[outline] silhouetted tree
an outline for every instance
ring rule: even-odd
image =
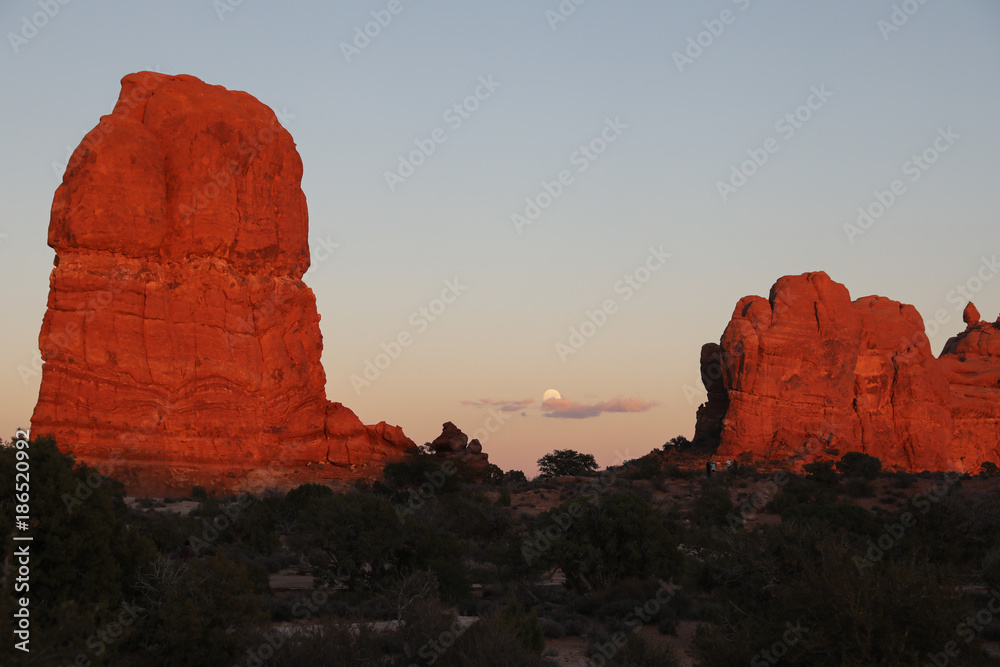
[[[565,450],[557,450],[540,458],[537,462],[542,477],[586,475],[597,470],[598,466],[593,455],[581,453],[569,449]]]

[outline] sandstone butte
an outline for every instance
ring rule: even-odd
[[[1000,462],[1000,322],[983,322],[971,302],[964,311],[966,330],[948,340],[939,358],[932,354],[922,318],[913,306],[874,295],[852,301],[847,289],[821,272],[779,278],[767,299],[749,295],[738,302],[719,344],[708,343],[701,350],[701,371],[709,399],[699,408],[695,439],[718,441],[718,457],[791,462],[799,465],[816,460],[835,459],[852,450],[878,457],[886,467],[912,471],[978,471],[982,462]]]
[[[326,400],[321,336],[314,294],[301,280],[310,263],[306,199],[300,187],[303,166],[292,138],[269,108],[249,94],[207,84],[191,76],[142,72],[125,76],[117,104],[83,140],[71,158],[52,205],[47,243],[57,252],[39,342],[44,363],[39,398],[32,417],[32,435],[53,434],[64,450],[124,482],[129,494],[189,493],[194,484],[229,492],[356,475],[402,457],[416,446],[396,425],[365,426],[349,408]]]

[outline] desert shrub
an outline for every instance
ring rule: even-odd
[[[833,469],[833,463],[830,461],[817,461],[803,465],[803,469],[807,474],[807,479],[816,483],[828,486],[834,486],[839,482],[836,474]]]
[[[311,506],[311,504],[321,499],[333,497],[334,493],[332,489],[324,485],[307,483],[293,489],[287,493],[281,505],[282,511],[294,518],[301,512]]]
[[[483,472],[483,482],[494,485],[502,485],[504,478],[504,473],[501,468],[500,468],[494,464],[487,464]]]
[[[632,633],[627,637],[625,645],[615,652],[606,664],[610,667],[679,667],[680,663],[675,655],[669,649],[657,647],[640,635]]]
[[[453,461],[439,461],[431,457],[422,457],[409,460],[391,463],[387,464],[384,469],[384,476],[387,483],[397,489],[417,489],[428,484],[435,495],[452,493],[458,490],[462,476],[461,472]]]
[[[660,634],[677,636],[677,628],[679,621],[678,614],[671,609],[657,622],[657,629]]]
[[[341,619],[316,619],[314,631],[298,633],[289,638],[270,629],[261,628],[248,637],[248,653],[242,654],[247,660],[245,664],[266,664],[270,667],[340,667],[344,665],[379,665],[385,654],[382,641],[375,631],[365,622],[346,622]],[[276,646],[272,655],[268,648]],[[261,660],[261,656],[269,656],[269,660]],[[250,659],[248,655],[255,655],[256,661]]]
[[[491,540],[506,536],[513,527],[513,519],[509,510],[488,501],[485,497],[462,492],[438,498],[436,503],[428,503],[428,511],[419,514],[418,518],[435,527],[464,539]]]
[[[24,543],[6,539],[0,551],[0,560],[8,570],[4,572],[5,584],[0,592],[0,611],[11,629],[16,597],[30,598],[32,658],[39,648],[75,656],[82,648],[80,640],[119,616],[122,601],[135,598],[135,573],[157,557],[153,542],[131,527],[131,513],[125,504],[122,484],[60,451],[54,439],[42,436],[21,449],[11,446],[0,447],[0,516],[8,530],[15,528],[15,516],[26,513],[16,507],[25,501],[23,494],[30,494],[30,516],[35,538],[30,544],[31,589],[16,593],[12,575],[17,572],[18,559],[13,552]],[[13,664],[25,656],[14,649],[14,637],[9,629],[0,651],[0,664]],[[30,492],[24,489],[24,476],[17,478],[17,464],[27,456],[30,464]]]
[[[514,600],[507,604],[499,618],[514,631],[524,647],[536,655],[540,655],[544,647],[544,636],[537,617],[537,610],[533,607],[526,609],[518,601]]]
[[[844,484],[844,491],[848,497],[855,498],[869,498],[875,495],[874,487],[869,480],[863,477],[851,477]],[[895,499],[890,497],[889,499],[891,503]]]
[[[849,503],[833,503],[820,505],[800,504],[781,514],[783,522],[813,522],[818,529],[833,530],[840,529],[861,536],[876,538],[884,531],[883,523],[870,512],[862,507]]]
[[[307,554],[320,580],[328,582],[343,580],[349,587],[370,589],[399,564],[404,545],[401,523],[392,505],[384,499],[355,492],[342,495],[329,495],[321,492],[308,500],[308,511],[300,511],[296,531],[291,537],[292,544]]]
[[[436,577],[441,596],[448,601],[455,601],[462,598],[468,594],[470,582],[462,557],[465,552],[465,545],[454,535],[407,517],[403,523],[400,538],[398,566],[400,574],[405,575],[414,571],[429,571]]]
[[[634,610],[642,605],[642,601],[638,599],[626,599],[624,600],[618,600],[606,603],[599,607],[594,613],[596,620],[601,621],[610,632],[614,632],[626,629],[626,619],[634,622],[635,617]]]
[[[159,552],[174,552],[180,549],[194,535],[201,535],[203,528],[202,524],[196,519],[171,512],[136,512],[130,519],[131,524],[141,534],[152,540]]]
[[[899,489],[910,489],[916,482],[917,476],[911,473],[903,471],[898,471],[893,476],[893,485]]]
[[[445,651],[433,664],[442,667],[540,667],[545,664],[540,656],[545,641],[539,629],[534,639],[529,641],[523,634],[523,629],[513,623],[502,614],[494,614],[482,618],[458,636],[453,646]],[[528,646],[533,642],[539,646],[537,650]],[[421,666],[430,663],[420,662]]]
[[[837,496],[837,486],[820,483],[809,477],[790,476],[786,484],[782,486],[780,491],[766,507],[769,512],[781,514],[785,507],[801,504],[830,504],[836,502]]]
[[[545,638],[561,638],[567,635],[565,626],[551,618],[545,617],[539,619],[539,625]]]
[[[1000,542],[1000,494],[962,489],[956,481],[950,485],[944,481],[939,481],[920,494],[915,495],[908,508],[918,521],[909,531],[906,546],[927,553],[934,562],[977,566],[986,558],[992,548]]]
[[[981,464],[980,469],[980,474],[985,477],[992,477],[996,476],[999,470],[997,464],[989,461],[986,461]]]
[[[580,614],[565,608],[556,608],[548,613],[547,619],[559,624],[563,630],[565,635],[574,636],[580,636],[585,634],[589,627],[590,623],[586,617]]]
[[[694,471],[681,468],[675,464],[670,464],[664,470],[664,474],[668,477],[674,479],[690,479],[698,473]]]
[[[859,452],[846,452],[836,464],[837,470],[843,475],[847,476],[860,475],[869,480],[877,479],[882,469],[882,463],[878,458]]]
[[[668,580],[683,569],[683,557],[678,549],[679,528],[672,522],[665,521],[649,504],[634,494],[615,492],[594,503],[583,501],[571,501],[539,515],[526,542],[521,546],[521,554],[527,563],[561,568],[570,586],[579,591],[604,589],[627,577],[658,577]]]
[[[759,540],[755,549],[744,550],[739,558],[746,569],[742,578],[729,582],[719,593],[728,603],[720,623],[701,625],[695,639],[706,667],[764,662],[762,651],[771,649],[777,642],[785,641],[782,664],[832,666],[849,665],[919,665],[954,638],[956,625],[964,610],[957,582],[927,567],[926,561],[883,558],[859,568],[858,562],[865,557],[867,541],[843,532],[827,533],[810,528],[806,531],[778,530],[762,536],[749,535],[746,539]],[[962,646],[963,664],[976,664],[977,646]]]
[[[183,664],[192,666],[230,664],[243,652],[243,634],[266,618],[247,569],[231,559],[223,551],[216,557],[197,558],[187,563],[161,558],[140,573],[140,606],[146,611],[137,619],[135,631],[122,647],[122,651],[141,659],[142,664],[156,666]]]
[[[728,525],[729,517],[734,514],[734,508],[729,490],[724,486],[716,484],[706,484],[701,488],[701,493],[695,502],[692,514],[692,520],[697,525],[722,527]]]
[[[653,480],[661,476],[663,469],[663,461],[660,455],[654,451],[640,458],[625,462],[624,467],[625,471],[623,475],[629,479]]]
[[[526,484],[528,480],[523,472],[519,470],[511,470],[504,473],[503,484],[514,486]]]

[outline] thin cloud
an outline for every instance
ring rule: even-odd
[[[463,400],[461,405],[464,405],[481,408],[493,408],[503,412],[517,412],[534,403],[534,399],[514,400],[504,400],[481,399],[477,400]]]
[[[558,399],[548,399],[540,405],[546,417],[572,419],[583,419],[596,417],[603,413],[629,413],[644,412],[655,406],[655,402],[647,402],[637,398],[632,397],[624,399],[616,398],[608,401],[584,404],[564,398]]]

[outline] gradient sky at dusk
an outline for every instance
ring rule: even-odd
[[[33,371],[53,254],[46,241],[49,208],[69,152],[114,105],[123,75],[140,69],[187,75],[252,94],[279,113],[303,157],[314,264],[304,279],[316,294],[324,339],[328,397],[347,404],[367,423],[398,423],[418,444],[433,439],[448,419],[473,436],[495,411],[505,419],[484,445],[494,464],[535,474],[534,460],[558,447],[594,453],[601,466],[642,455],[677,434],[692,435],[696,408],[705,395],[697,376],[700,345],[718,340],[740,296],[766,293],[779,276],[823,269],[858,297],[875,293],[915,305],[927,321],[943,310],[945,323],[928,328],[935,352],[961,327],[962,289],[970,291],[985,319],[1000,313],[997,175],[1000,148],[1000,5],[992,0],[905,2],[858,0],[818,3],[779,3],[750,0],[675,3],[586,1],[558,23],[559,0],[445,3],[426,0],[267,3],[260,0],[111,1],[66,3],[35,32],[25,27],[46,1],[8,0],[0,4],[0,133],[0,260],[5,268],[2,310],[6,317],[0,359],[0,434],[28,424],[41,377]],[[403,331],[414,340],[369,386],[355,388],[350,380]],[[435,133],[446,138],[413,174],[390,188],[384,175]],[[610,299],[614,310],[579,350],[560,358],[558,344]],[[887,211],[858,236],[844,231],[898,178],[903,188]],[[342,45],[389,6],[401,9],[369,44],[346,57]],[[531,224],[516,227],[511,217],[544,192],[543,181],[560,194]],[[767,159],[740,187],[719,193],[735,166],[763,153]],[[431,321],[419,313],[446,290],[446,280],[461,285],[460,295]],[[610,141],[592,161],[579,151],[603,134]],[[465,117],[448,111],[478,91]],[[560,391],[564,400],[541,406],[546,389]],[[649,279],[635,290],[624,279],[637,272]],[[933,165],[911,162],[929,148]],[[688,63],[674,56],[691,48]]]

